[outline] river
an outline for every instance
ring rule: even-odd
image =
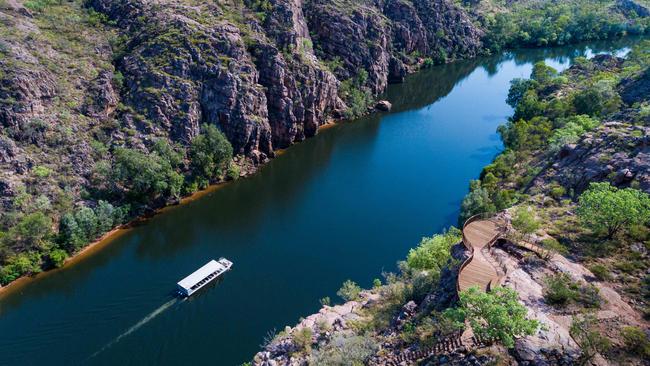
[[[384,97],[394,103],[393,112],[377,114],[322,130],[317,136],[288,149],[253,176],[221,187],[194,201],[169,209],[115,239],[112,243],[72,265],[42,276],[0,297],[0,365],[238,365],[252,357],[270,330],[279,330],[318,310],[320,297],[336,298],[335,292],[346,278],[368,287],[384,271],[395,271],[397,262],[422,238],[456,223],[460,203],[470,183],[503,147],[495,129],[513,112],[505,103],[510,79],[529,76],[533,62],[546,59],[556,69],[565,69],[574,57],[601,52],[625,52],[637,39],[623,40],[538,50],[526,50],[435,67],[408,77],[405,83],[391,86]],[[223,256],[233,260],[234,268],[221,280],[187,301],[173,301],[170,295],[176,282],[211,259]]]

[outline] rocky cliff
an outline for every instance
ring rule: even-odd
[[[274,156],[274,151],[316,134],[318,127],[333,120],[364,112],[375,96],[384,91],[389,82],[401,81],[406,73],[417,70],[427,60],[442,62],[475,56],[480,52],[482,31],[475,26],[462,9],[449,0],[336,1],[300,0],[239,1],[127,0],[96,0],[67,2],[59,5],[11,0],[0,4],[3,30],[0,89],[0,123],[3,127],[0,149],[2,199],[7,210],[16,209],[9,203],[22,187],[29,187],[33,168],[39,165],[51,170],[39,189],[53,202],[63,187],[76,202],[88,183],[94,162],[118,145],[149,152],[155,140],[163,139],[185,147],[199,134],[202,123],[218,126],[233,146],[235,155],[241,155],[254,166]],[[57,155],[56,162],[48,161],[47,155]]]

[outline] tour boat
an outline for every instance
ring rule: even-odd
[[[209,283],[231,269],[233,263],[227,259],[221,257],[218,261],[212,260],[194,272],[177,283],[177,290],[180,296],[186,297],[190,296]]]

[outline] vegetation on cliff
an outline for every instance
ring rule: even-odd
[[[472,184],[462,206],[462,217],[505,210],[510,226],[505,236],[490,254],[505,273],[505,287],[496,287],[487,294],[472,288],[455,299],[458,266],[464,259],[459,230],[452,228],[446,233],[423,239],[399,265],[399,274],[385,274],[385,283],[377,282],[372,290],[362,291],[347,281],[340,293],[343,299],[352,301],[340,306],[329,306],[297,325],[312,329],[310,347],[295,348],[295,330],[287,327],[255,357],[254,365],[268,365],[269,360],[289,360],[286,355],[293,355],[292,364],[317,360],[326,364],[343,358],[349,338],[351,349],[361,343],[367,345],[354,361],[362,363],[387,362],[397,356],[423,352],[424,365],[442,361],[428,347],[455,334],[469,323],[479,337],[496,340],[511,351],[498,347],[444,356],[460,364],[511,362],[544,362],[561,365],[584,364],[605,359],[615,363],[637,363],[647,355],[649,337],[641,330],[647,323],[649,297],[647,271],[650,236],[650,180],[648,166],[650,159],[646,85],[650,43],[642,42],[624,59],[602,54],[591,59],[578,58],[572,67],[561,73],[542,63],[535,64],[530,79],[513,79],[508,101],[514,108],[514,115],[499,130],[506,147]],[[341,314],[332,325],[327,321],[332,313]],[[531,243],[542,249],[537,251],[523,249]],[[337,339],[337,352],[330,342],[332,333]],[[553,320],[567,318],[571,320],[567,324]],[[352,287],[355,296],[346,296]]]
[[[71,1],[39,0],[35,1],[0,1],[0,126],[0,206],[0,283],[6,284],[19,276],[62,264],[65,258],[112,228],[215,182],[248,174],[273,155],[275,150],[316,134],[318,127],[332,119],[361,115],[390,82],[400,82],[407,73],[431,65],[475,56],[504,47],[553,44],[645,32],[648,17],[644,6],[629,2],[600,1],[598,6],[576,0],[560,6],[554,2],[519,2],[513,7],[490,1],[456,3],[448,0],[342,1],[197,1],[79,0]],[[483,187],[472,191],[477,200],[501,209],[514,199],[508,190],[494,197]],[[581,119],[568,123],[562,142],[592,125]],[[556,19],[553,24],[536,19]]]

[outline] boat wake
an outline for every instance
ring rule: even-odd
[[[91,359],[95,357],[118,342],[123,338],[129,335],[137,330],[152,320],[157,316],[172,306],[180,300],[177,298],[173,298],[153,311],[138,322],[127,330],[108,343],[99,350],[90,356],[87,360]]]

